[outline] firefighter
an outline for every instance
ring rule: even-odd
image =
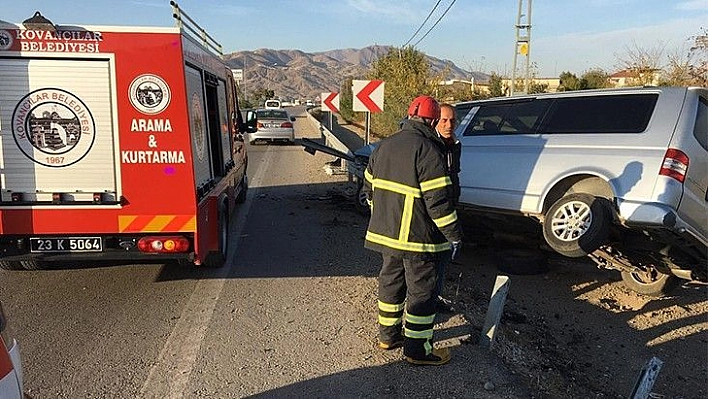
[[[411,102],[407,118],[398,132],[380,142],[371,155],[365,174],[364,190],[370,202],[371,214],[364,247],[382,253],[383,264],[379,276],[378,311],[379,347],[387,350],[403,346],[404,357],[409,363],[424,365],[441,365],[451,360],[448,348],[433,348],[433,333],[436,299],[434,293],[439,262],[457,252],[463,237],[453,202],[452,186],[442,149],[443,145],[434,128],[440,116],[440,105],[431,96],[419,96]]]
[[[446,103],[440,105],[441,111],[441,115],[435,129],[439,137],[444,144],[443,151],[445,155],[446,165],[452,184],[454,205],[458,203],[460,195],[460,185],[459,180],[461,149],[461,144],[454,134],[456,123],[455,110],[453,106]],[[450,259],[446,257],[446,259],[438,264],[439,269],[435,292],[436,296],[436,313],[454,313],[455,311],[451,301],[442,296],[445,277],[445,272]]]

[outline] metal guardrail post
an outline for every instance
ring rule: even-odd
[[[647,364],[641,371],[632,393],[629,398],[632,399],[648,399],[652,389],[664,362],[656,357],[652,357]]]
[[[491,350],[493,346],[497,330],[497,327],[500,321],[509,288],[510,281],[508,276],[498,275],[491,295],[489,307],[485,319],[480,338],[480,346],[487,349]]]

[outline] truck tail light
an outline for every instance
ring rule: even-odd
[[[279,126],[282,128],[292,128],[293,126],[294,125],[290,122],[284,122]]]
[[[149,237],[143,237],[138,242],[138,248],[141,252],[152,253],[180,253],[187,252],[189,248],[189,242],[185,237],[179,236],[153,236]]]
[[[689,163],[689,158],[685,153],[677,149],[669,148],[666,152],[661,169],[658,174],[670,177],[682,183],[684,182]]]

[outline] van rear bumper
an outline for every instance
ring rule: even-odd
[[[677,216],[673,208],[664,204],[658,203],[641,203],[639,204],[626,201],[619,204],[619,212],[620,218],[624,220],[624,224],[628,226],[666,228],[673,229],[677,223]]]
[[[679,217],[672,207],[658,203],[646,203],[638,205],[625,202],[620,205],[620,216],[623,220],[623,225],[631,229],[659,229],[670,232],[687,240],[697,246],[708,247],[708,239],[702,236],[688,223]]]

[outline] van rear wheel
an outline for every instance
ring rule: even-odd
[[[638,270],[631,272],[621,272],[622,279],[626,287],[638,293],[649,296],[656,297],[662,297],[668,295],[678,284],[678,278],[674,275],[662,273],[652,267],[645,270]]]
[[[543,235],[549,246],[562,255],[575,258],[583,257],[591,253],[606,243],[612,223],[611,212],[608,206],[603,203],[604,199],[585,193],[575,193],[563,197],[554,203],[545,214],[543,225]]]

